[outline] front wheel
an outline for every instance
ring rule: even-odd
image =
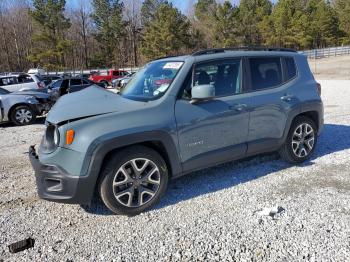
[[[11,112],[10,118],[12,122],[16,125],[20,126],[27,125],[31,124],[35,122],[36,116],[35,112],[28,106],[24,105],[20,105],[13,109]]]
[[[281,148],[279,152],[282,158],[288,162],[293,163],[299,163],[303,162],[309,158],[312,154],[314,152],[317,140],[317,128],[313,120],[305,116],[301,116],[296,118],[293,122],[284,145]]]
[[[110,158],[103,169],[99,185],[99,190],[100,196],[103,202],[113,213],[121,215],[136,215],[146,210],[156,204],[160,199],[166,190],[168,182],[168,171],[166,163],[158,153],[152,149],[142,146],[134,146],[120,151]]]

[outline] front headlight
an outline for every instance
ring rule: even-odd
[[[56,150],[59,145],[60,141],[60,134],[58,128],[54,125],[50,125],[50,123],[47,127],[44,138],[43,143],[43,148],[45,153],[50,153]]]
[[[55,130],[53,136],[54,134],[53,141],[56,146],[60,145],[59,144],[60,140],[60,134],[58,129],[55,125]]]

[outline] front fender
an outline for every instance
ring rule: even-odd
[[[171,135],[164,131],[148,131],[144,132],[111,138],[110,135],[104,135],[94,140],[89,146],[84,159],[80,177],[87,177],[89,181],[89,189],[86,189],[86,192],[91,192],[91,198],[104,160],[107,154],[113,150],[127,146],[130,146],[136,144],[154,141],[160,142],[164,147],[168,156],[172,177],[179,176],[182,172],[182,168],[178,152]]]

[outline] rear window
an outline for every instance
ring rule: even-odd
[[[70,81],[70,85],[73,86],[81,85],[82,84],[81,79],[71,79]]]
[[[295,62],[293,58],[291,57],[287,57],[285,58],[286,70],[286,81],[287,81],[293,78],[297,75],[297,72]]]
[[[269,88],[276,87],[282,83],[282,75],[281,60],[279,57],[261,58],[250,58],[249,63],[251,75],[252,87],[252,91],[256,91]]]

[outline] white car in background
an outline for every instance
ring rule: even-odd
[[[45,89],[45,85],[37,75],[28,74],[24,73],[11,73],[4,75],[0,75],[0,87],[7,90],[11,92],[20,91],[31,90],[35,90],[40,91],[40,89]]]

